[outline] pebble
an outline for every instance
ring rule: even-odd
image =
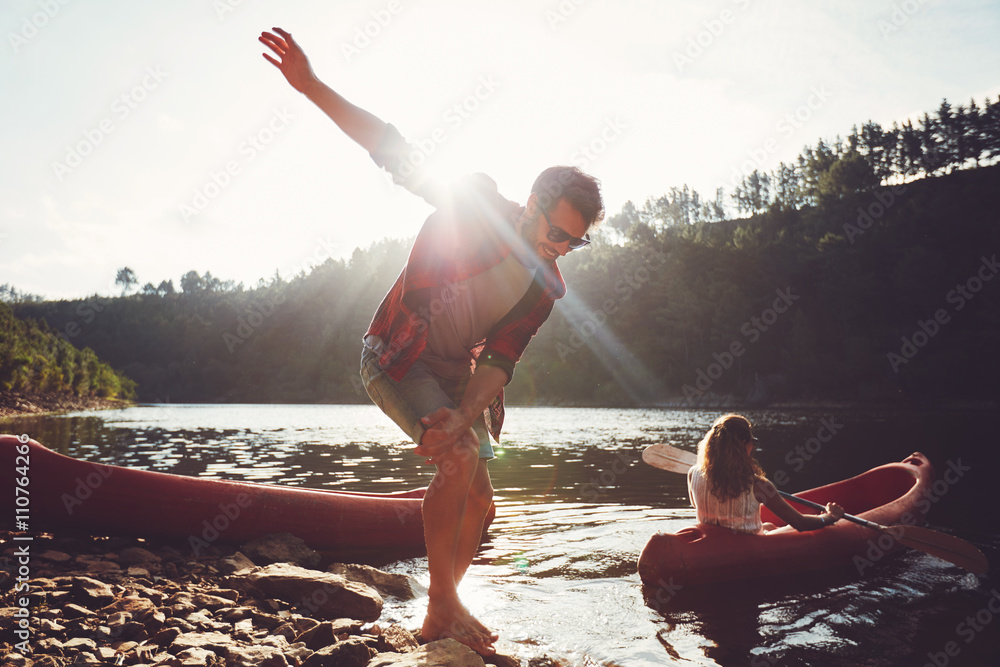
[[[0,595],[0,664],[30,667],[65,667],[79,665],[250,667],[281,667],[368,666],[385,657],[384,665],[430,664],[452,667],[485,665],[479,656],[450,639],[454,654],[441,650],[442,641],[421,646],[415,633],[395,624],[370,624],[381,614],[381,594],[407,598],[424,593],[412,577],[392,575],[367,566],[326,564],[327,572],[289,563],[255,563],[246,553],[218,545],[194,558],[186,544],[161,544],[141,539],[107,538],[62,538],[44,534],[34,536],[32,572],[28,582],[33,620],[28,652],[17,649],[12,631],[18,623],[19,596],[10,589]],[[301,563],[319,564],[307,548],[285,535],[266,541],[268,560],[285,549]],[[0,559],[12,556],[16,548],[10,533],[0,532]],[[515,656],[496,656],[489,663],[506,667],[523,665]],[[334,598],[356,598],[351,605],[333,605]],[[435,662],[412,662],[421,655]]]

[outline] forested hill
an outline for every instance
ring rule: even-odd
[[[996,399],[1000,363],[1000,280],[995,280],[1000,231],[992,194],[1000,190],[1000,165],[851,194],[801,209],[773,208],[743,221],[665,225],[651,213],[655,202],[605,223],[624,232],[618,243],[597,242],[560,260],[570,289],[526,352],[507,395],[512,403],[653,404],[673,399],[695,404],[711,396],[730,394],[750,402],[827,398],[850,400],[910,398]],[[16,303],[17,315],[42,321],[77,346],[90,348],[137,383],[139,400],[185,402],[362,402],[368,400],[356,379],[361,337],[376,307],[406,259],[407,242],[384,241],[343,261],[330,261],[290,281],[278,280],[247,291],[188,273],[181,292],[161,290],[116,298]]]
[[[33,321],[23,321],[15,317],[8,304],[0,302],[0,389],[31,394],[65,395],[84,398],[96,397],[130,399],[134,397],[135,383],[116,372],[89,349],[79,349],[53,332],[44,324]]]
[[[727,197],[720,188],[710,200],[684,186],[637,206],[630,202],[607,220],[594,243],[559,260],[570,289],[529,347],[506,394],[511,403],[615,405],[697,404],[729,395],[744,403],[825,399],[852,401],[996,400],[1000,395],[1000,279],[1000,224],[994,199],[1000,184],[1000,101],[982,107],[941,105],[935,114],[886,129],[869,120],[845,139],[805,148],[797,161],[763,174],[748,162]],[[29,299],[7,286],[0,290],[19,316],[43,322],[79,348],[90,348],[138,384],[139,400],[182,402],[367,402],[357,374],[361,338],[378,304],[404,264],[410,242],[387,240],[288,280],[278,277],[251,290],[191,271],[182,278],[179,292],[166,280],[129,296],[53,302]],[[118,273],[125,289],[137,281],[127,267]],[[744,218],[727,221],[728,200]]]

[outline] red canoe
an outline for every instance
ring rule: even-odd
[[[641,580],[648,585],[679,585],[716,582],[854,565],[862,572],[899,546],[890,536],[845,520],[817,531],[797,532],[773,515],[766,507],[761,507],[762,520],[783,528],[765,535],[745,534],[715,525],[696,524],[672,534],[658,533],[649,540],[639,559],[638,569]],[[850,514],[887,526],[920,524],[930,505],[926,496],[934,477],[933,467],[924,455],[916,452],[901,462],[879,466],[852,478],[795,494],[821,504],[836,500]],[[812,511],[797,507],[803,513]]]
[[[33,440],[23,442],[14,436],[0,436],[0,467],[15,480],[0,507],[0,530],[47,532],[70,531],[98,535],[172,538],[186,541],[197,555],[214,542],[242,543],[270,533],[289,532],[299,537],[315,550],[355,555],[419,551],[424,547],[421,505],[425,489],[389,494],[366,494],[198,478],[85,462],[53,452]],[[487,518],[487,528],[495,516],[495,506]]]

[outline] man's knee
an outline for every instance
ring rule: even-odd
[[[485,481],[476,480],[470,489],[468,500],[468,504],[474,507],[480,513],[485,515],[492,503],[494,494],[494,490],[488,476]]]
[[[447,476],[459,477],[468,480],[474,476],[479,462],[478,454],[479,444],[478,440],[470,430],[469,434],[460,437],[451,448],[439,457],[439,470]]]

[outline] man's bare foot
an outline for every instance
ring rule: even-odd
[[[470,614],[457,598],[450,600],[431,600],[428,605],[427,615],[421,629],[421,635],[425,640],[430,641],[450,637],[469,647],[481,655],[486,656],[495,654],[494,643],[498,638],[497,634],[493,633]]]

